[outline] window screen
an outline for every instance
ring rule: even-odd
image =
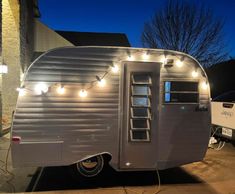
[[[199,94],[198,91],[198,83],[196,82],[192,82],[174,81],[165,81],[164,84],[164,102],[167,103],[198,103]]]
[[[144,141],[150,141],[150,133],[151,127],[150,123],[151,111],[151,84],[152,82],[151,73],[141,73],[137,72],[131,74],[130,87],[131,90],[130,95],[130,101],[131,99],[130,108],[130,120],[129,118],[130,123],[129,128],[130,136],[130,141],[135,141],[139,142]]]
[[[151,79],[149,74],[135,73],[136,74],[132,74],[132,80],[133,84],[151,84]]]
[[[136,107],[134,106],[144,107],[148,107],[150,103],[149,100],[149,98],[147,97],[132,97],[132,106]]]
[[[146,95],[144,96],[150,95],[150,91],[148,86],[144,85],[138,86],[140,85],[136,85],[132,86],[132,94],[135,95],[141,95],[139,96]]]

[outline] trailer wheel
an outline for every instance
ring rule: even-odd
[[[80,162],[76,163],[76,168],[79,174],[83,176],[84,177],[93,177],[99,174],[102,170],[104,166],[104,159],[102,155],[98,155],[93,157]]]

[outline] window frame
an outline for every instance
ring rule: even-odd
[[[130,138],[131,142],[150,142],[151,141],[150,138],[150,130],[144,130],[146,129],[141,130],[143,129],[139,130],[135,130],[131,129],[130,132]],[[134,132],[138,131],[136,132],[140,131],[139,132],[141,131],[146,133],[146,137],[148,138],[144,139],[134,139],[133,136],[133,132]]]
[[[177,104],[199,104],[200,99],[199,86],[199,81],[197,80],[178,80],[164,79],[163,82],[163,88],[162,101],[164,105]],[[187,82],[196,83],[197,85],[197,91],[170,91],[172,90],[166,92],[165,87],[165,83],[167,82]],[[165,96],[167,94],[197,94],[197,102],[170,102],[172,101],[166,102],[165,99],[166,99]]]

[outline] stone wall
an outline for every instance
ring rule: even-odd
[[[12,112],[15,108],[16,103],[18,95],[16,88],[19,87],[20,83],[21,66],[20,63],[20,38],[19,26],[20,16],[19,11],[20,7],[19,4],[19,0],[2,0],[2,59],[4,63],[8,66],[8,73],[2,75],[2,118],[6,121],[5,125],[9,125],[11,121]]]
[[[33,2],[35,1],[29,0],[31,1],[25,0],[21,0],[20,3],[20,49],[21,67],[23,72],[25,72],[31,63],[32,57],[33,59],[34,39],[34,23]]]

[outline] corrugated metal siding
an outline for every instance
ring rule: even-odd
[[[62,154],[62,160],[66,163],[74,162],[86,156],[98,153],[103,151],[110,152],[117,159],[118,147],[118,121],[119,99],[119,75],[115,75],[110,72],[105,78],[107,81],[107,87],[103,88],[96,86],[89,90],[86,98],[79,97],[79,91],[83,88],[90,87],[90,82],[96,80],[95,75],[102,76],[110,67],[112,60],[116,55],[114,51],[106,55],[90,48],[85,54],[81,49],[76,49],[74,53],[72,48],[72,51],[58,53],[59,51],[52,52],[45,55],[34,63],[29,70],[25,79],[25,86],[28,90],[26,95],[18,100],[14,122],[14,135],[18,135],[22,137],[22,142],[27,141],[42,141],[60,140],[64,141]],[[35,85],[39,82],[46,83],[49,87],[49,91],[44,95],[37,95],[33,92]],[[55,84],[62,84],[65,88],[65,94],[61,95],[57,94]]]
[[[111,47],[76,47],[72,48],[62,48],[51,51],[45,54],[34,62],[27,73],[25,78],[24,85],[28,89],[25,97],[19,97],[16,110],[13,126],[13,135],[18,135],[22,137],[22,142],[31,142],[54,141],[63,142],[61,161],[54,161],[51,163],[44,161],[37,163],[48,165],[63,165],[70,164],[87,156],[103,152],[108,152],[112,154],[112,162],[118,165],[119,143],[119,123],[122,116],[118,114],[121,112],[120,101],[123,98],[120,95],[120,83],[121,79],[120,74],[116,75],[111,73],[106,76],[107,86],[103,89],[96,86],[89,90],[87,98],[80,98],[78,94],[83,87],[90,87],[88,83],[94,80],[96,75],[102,76],[112,63],[116,62],[120,64],[127,60],[128,53],[134,53],[136,56],[135,61],[144,61],[141,57],[143,50],[139,49]],[[158,132],[159,144],[159,160],[174,160],[174,153],[171,153],[169,159],[167,154],[173,145],[177,144],[180,151],[178,140],[171,136],[177,133],[177,128],[169,123],[169,118],[176,119],[175,114],[175,110],[168,111],[166,116],[161,106],[159,109],[159,115],[160,122]],[[163,83],[163,79],[177,79],[190,80],[191,76],[190,72],[195,67],[200,69],[199,65],[191,58],[185,57],[186,64],[184,69],[172,68],[161,68],[160,89],[160,106],[162,105]],[[49,87],[49,91],[43,95],[36,95],[33,89],[38,82],[45,82]],[[151,56],[148,62],[159,62],[162,55],[167,51],[159,50],[151,50]],[[65,94],[61,95],[56,93],[57,84],[62,84],[65,88]],[[208,100],[209,96],[202,93],[200,97],[201,102],[208,104]],[[177,53],[169,50],[168,54],[173,58],[177,59]],[[198,127],[194,127],[191,134],[186,134],[185,138],[189,137],[193,139],[193,132]],[[182,127],[189,127],[189,123],[184,123]],[[208,123],[204,120],[204,126]],[[34,154],[32,148],[30,154]],[[180,116],[179,109],[177,115]],[[200,150],[200,145],[196,150]],[[13,144],[13,150],[16,150]],[[201,75],[198,80],[202,79]],[[202,132],[203,136],[206,133]]]

